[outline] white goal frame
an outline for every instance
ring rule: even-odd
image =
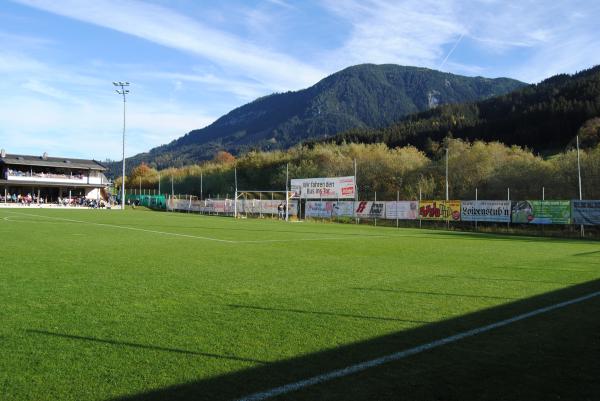
[[[237,201],[242,197],[248,194],[259,194],[260,197],[263,193],[274,194],[282,194],[286,195],[285,198],[286,205],[285,210],[285,221],[289,221],[289,202],[293,197],[293,192],[285,190],[237,190],[237,188],[235,192],[234,203],[234,218],[238,218]],[[258,200],[262,200],[262,196],[261,198]]]

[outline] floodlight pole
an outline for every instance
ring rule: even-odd
[[[120,90],[116,89],[116,93],[122,95],[123,99],[123,123],[122,146],[122,190],[121,196],[122,210],[125,210],[125,143],[126,121],[126,96],[129,92],[129,90],[124,88],[129,86],[131,84],[128,82],[120,82],[113,82],[113,86],[122,88]]]
[[[158,176],[158,193],[160,197],[161,194],[161,176],[159,171]]]

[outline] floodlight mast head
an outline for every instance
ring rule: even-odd
[[[113,82],[113,85],[122,89],[119,90],[118,88],[115,92],[123,96],[125,102],[125,95],[128,94],[129,94],[129,90],[124,88],[130,85],[130,83],[128,82],[124,82],[118,81],[120,82]]]

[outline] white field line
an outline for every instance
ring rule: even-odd
[[[577,298],[538,309],[503,320],[484,326],[463,332],[408,349],[381,357],[356,364],[296,382],[287,384],[264,391],[252,394],[239,399],[238,401],[259,401],[282,395],[302,389],[311,386],[354,374],[372,368],[391,362],[396,361],[435,348],[496,329],[523,320],[561,308],[588,300],[595,297],[600,296],[600,290]]]
[[[19,213],[13,213],[11,214],[39,217],[63,221],[85,224],[107,227],[124,229],[128,230],[145,232],[163,235],[169,235],[173,236],[189,238],[206,240],[227,243],[235,243],[235,241],[214,238],[210,237],[189,235],[187,234],[176,233],[145,229],[133,227],[102,223],[97,223],[85,221],[55,217],[39,215],[35,214]]]
[[[353,235],[355,236],[339,237],[324,237],[310,238],[288,239],[277,239],[255,240],[239,240],[235,243],[269,243],[286,242],[309,241],[334,240],[362,239],[371,238],[392,238],[392,237],[381,235],[365,235],[367,236]]]
[[[12,214],[26,216],[38,217],[69,222],[124,229],[164,235],[212,241],[234,244],[250,244],[271,243],[288,242],[311,241],[334,240],[360,239],[371,238],[386,238],[386,236],[376,236],[372,235],[366,236],[336,237],[298,238],[300,239],[277,239],[255,240],[228,240],[203,236],[198,236],[187,234],[150,230],[141,228],[102,223],[97,223],[85,221],[41,215],[15,212],[7,212]],[[8,216],[2,219],[6,221],[14,221]]]

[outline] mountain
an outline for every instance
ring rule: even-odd
[[[213,157],[217,150],[226,150],[237,155],[252,149],[284,149],[308,139],[326,138],[348,130],[386,127],[410,114],[432,109],[444,104],[476,101],[507,93],[524,86],[522,82],[505,78],[491,79],[479,77],[466,77],[423,68],[392,65],[363,64],[347,68],[326,78],[309,88],[300,91],[274,94],[257,99],[226,114],[207,127],[192,131],[177,140],[133,157],[128,161],[131,167],[143,162],[159,168],[189,164]]]
[[[393,147],[411,144],[422,149],[429,149],[433,142],[438,142],[447,136],[471,140],[498,141],[506,144],[526,147],[538,152],[550,154],[574,145],[576,135],[579,134],[583,147],[592,147],[600,142],[600,65],[573,75],[561,74],[545,80],[538,84],[525,87],[511,93],[477,102],[443,105],[437,108],[405,117],[402,121],[380,129],[354,129],[331,138],[326,141],[339,143],[346,142],[375,143],[383,142]]]

